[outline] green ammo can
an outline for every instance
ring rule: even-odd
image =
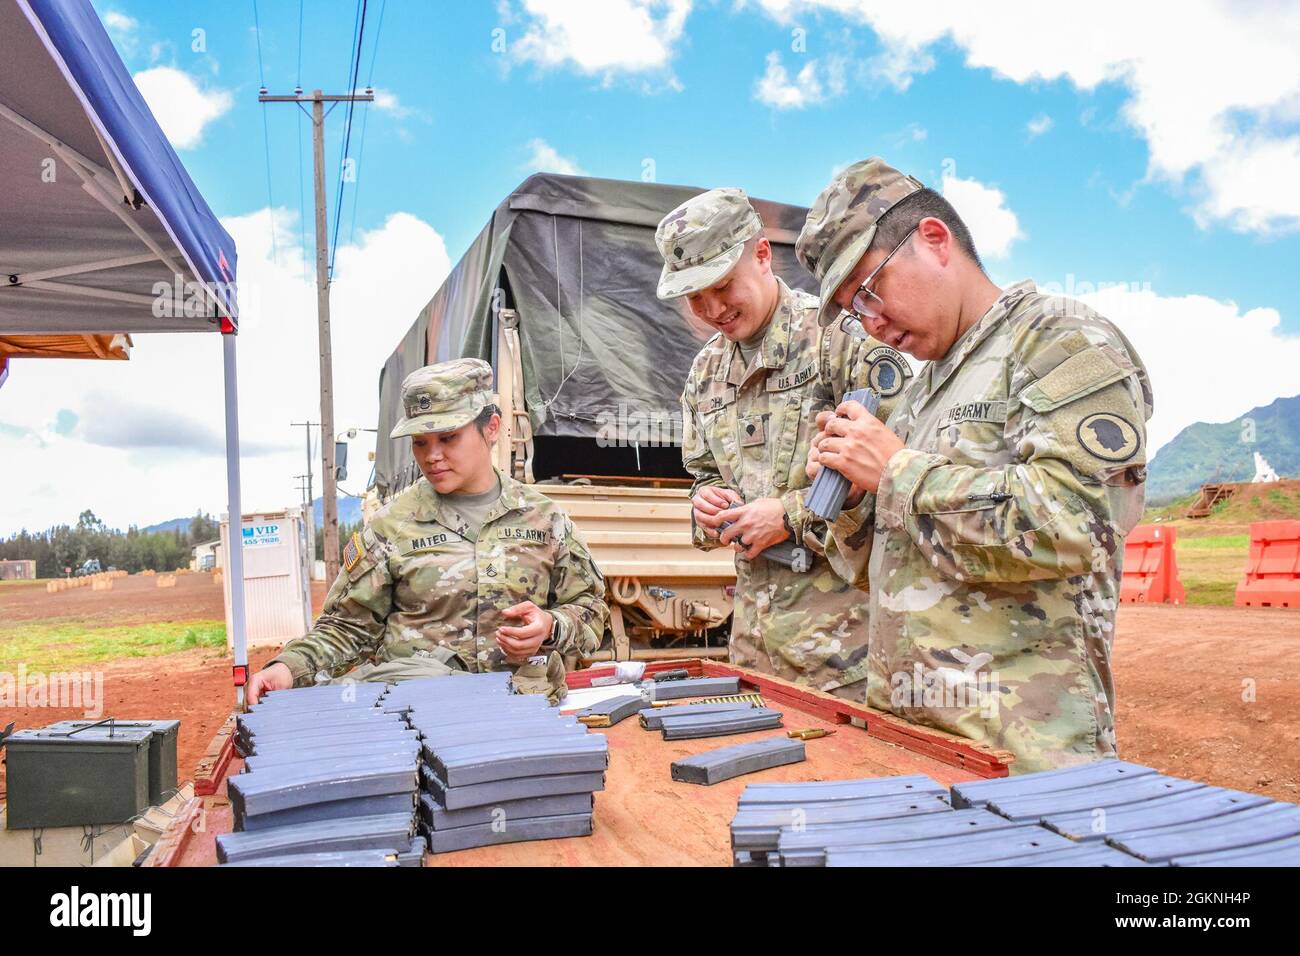
[[[151,730],[135,728],[117,729],[111,734],[82,730],[52,731],[48,729],[18,731],[5,739],[7,773],[8,829],[124,823],[149,806],[149,783]]]
[[[178,778],[177,763],[177,738],[180,720],[126,720],[111,718],[106,721],[74,720],[61,721],[50,725],[44,730],[51,731],[65,731],[79,730],[78,737],[88,733],[103,736],[122,729],[147,729],[152,733],[149,755],[149,805],[159,805],[171,797],[177,789]]]

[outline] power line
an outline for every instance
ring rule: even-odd
[[[386,0],[382,1],[375,31],[375,38],[368,73],[366,88],[373,89],[373,75],[378,52],[379,44],[386,7]],[[350,221],[349,236],[349,245],[353,242],[357,209],[359,200],[359,188],[360,182],[358,173],[358,178],[354,184],[352,209]],[[368,122],[369,109],[363,113],[363,122],[357,158],[357,169],[360,170],[364,157],[364,147]]]
[[[355,99],[349,99],[347,103],[347,114],[342,149],[334,222],[334,231],[330,247],[329,264],[329,271],[331,279],[335,260],[342,209],[343,192],[345,187],[344,170],[349,154]],[[364,36],[368,0],[361,0],[359,15],[359,25],[356,32],[355,53],[350,79],[350,93],[355,98]]]
[[[271,162],[269,148],[269,130],[265,104],[263,106],[264,153],[265,157],[268,200],[268,207],[272,245],[272,259],[273,263],[278,261],[278,248],[275,227],[275,209],[272,190]],[[266,92],[263,58],[260,37],[260,21],[257,4],[257,0],[252,0],[255,23],[255,33],[257,49],[259,70],[259,82],[262,92]]]
[[[298,137],[298,156],[300,215],[300,231],[303,251],[302,260],[304,282],[309,280],[305,208],[305,177],[303,157],[304,142],[303,131],[303,123],[304,111],[299,109],[297,117]],[[303,44],[303,24],[304,0],[300,0],[299,7],[297,69],[295,91],[296,96],[301,94],[301,71]]]

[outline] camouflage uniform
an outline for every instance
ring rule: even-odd
[[[1038,293],[1029,281],[1009,287],[983,317],[962,335],[943,359],[925,364],[887,424],[906,445],[887,462],[878,490],[833,523],[825,549],[836,570],[870,592],[869,705],[1016,753],[1013,772],[1030,772],[1115,755],[1114,692],[1110,661],[1125,536],[1143,513],[1146,454],[1145,426],[1153,405],[1147,374],[1134,348],[1114,325],[1079,302]],[[865,195],[884,164],[850,166],[818,199],[797,248],[815,263],[836,237],[834,226],[853,219],[852,197]]]
[[[518,668],[516,682],[560,700],[564,692],[562,654],[591,654],[599,647],[608,618],[603,578],[567,514],[544,495],[499,472],[501,495],[476,533],[423,478],[393,498],[344,548],[344,565],[310,634],[288,643],[275,661],[289,666],[296,686],[312,682],[318,673],[335,679],[365,661],[350,677],[391,680],[394,676]],[[491,367],[476,358],[427,367],[411,374],[402,387],[408,417],[392,435],[445,430],[468,423],[492,398],[481,386],[491,382]],[[512,665],[496,641],[498,627],[518,625],[500,612],[527,599],[553,614],[556,628],[538,652],[547,659]],[[466,397],[463,382],[472,382],[475,392]],[[458,409],[449,415],[443,409],[451,403]]]
[[[780,498],[797,542],[810,519],[803,504],[808,483],[805,466],[818,412],[836,406],[845,390],[871,385],[882,393],[881,416],[889,414],[911,373],[906,360],[896,351],[872,339],[854,338],[839,323],[823,331],[816,322],[817,299],[778,280],[779,299],[752,366],[747,368],[739,347],[719,333],[710,338],[696,357],[683,392],[683,463],[695,479],[692,496],[705,484],[729,488],[747,501],[768,497]],[[866,673],[867,610],[861,595],[832,571],[824,557],[806,550],[807,570],[801,573],[760,556],[751,562],[737,556],[737,582],[729,651],[731,662],[861,701]],[[666,218],[660,228],[660,247],[668,263],[659,294],[687,294],[719,280],[740,257],[733,244],[757,234],[757,217],[740,190],[713,190],[691,200]],[[716,264],[695,250],[726,248],[730,266],[718,274]],[[696,526],[693,544],[705,550],[721,546]],[[678,266],[678,259],[701,264],[704,271]]]

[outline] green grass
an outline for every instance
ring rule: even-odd
[[[1248,551],[1250,538],[1248,534],[1238,534],[1198,537],[1180,537],[1177,541],[1175,547],[1180,558],[1185,552],[1191,554],[1197,552]]]
[[[196,648],[224,648],[226,644],[225,625],[220,621],[190,621],[142,624],[133,626],[93,627],[66,622],[52,624],[32,623],[0,628],[0,668],[11,670],[21,663],[32,669],[55,670],[131,657],[154,657]]]
[[[1249,534],[1231,534],[1200,537],[1179,537],[1175,545],[1175,553],[1180,577],[1189,605],[1233,605],[1236,587],[1241,578],[1249,549]]]

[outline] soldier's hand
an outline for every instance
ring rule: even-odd
[[[692,500],[693,514],[696,525],[701,528],[708,537],[718,539],[720,525],[731,518],[730,513],[723,514],[733,503],[742,502],[742,498],[732,490],[715,486],[703,486]]]
[[[550,612],[539,607],[531,601],[525,601],[501,611],[503,617],[520,621],[519,626],[502,626],[498,628],[497,640],[509,660],[517,662],[533,656],[553,630],[553,617]]]
[[[258,703],[262,695],[271,691],[290,689],[293,685],[292,675],[287,665],[277,662],[255,673],[249,681],[246,691],[247,703],[251,706]]]
[[[902,440],[858,402],[845,402],[838,407],[835,416],[827,419],[823,426],[820,414],[817,421],[823,427],[815,443],[818,463],[833,468],[852,483],[855,497],[860,497],[856,491],[863,489],[875,493],[878,489],[883,468],[893,454],[904,447]]]
[[[720,534],[719,539],[722,544],[731,546],[747,560],[753,560],[766,548],[787,539],[790,535],[784,524],[785,508],[778,498],[762,498],[726,511],[723,519],[731,523]]]

